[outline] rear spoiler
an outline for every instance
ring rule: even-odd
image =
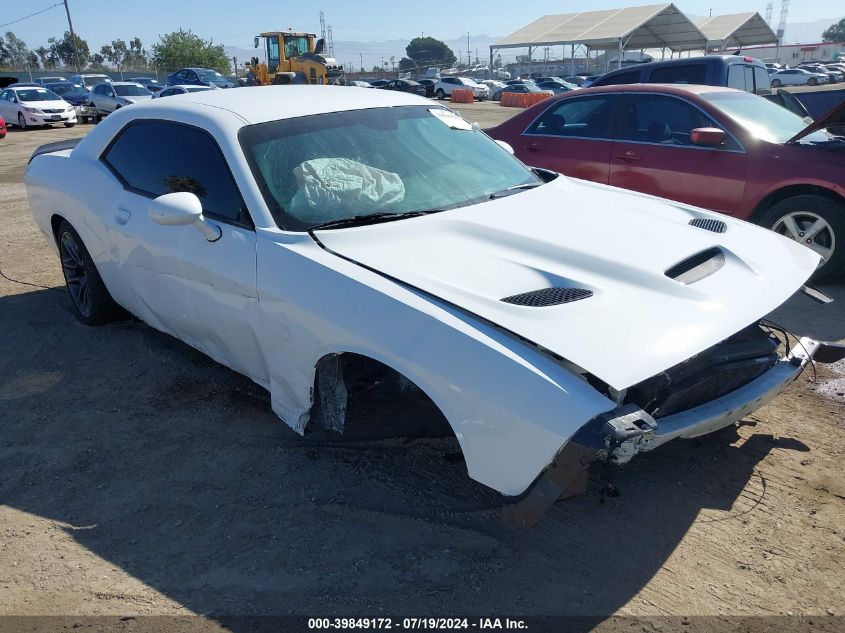
[[[82,138],[76,138],[66,140],[48,143],[38,147],[33,153],[28,162],[29,163],[37,156],[44,154],[66,150],[70,150],[76,147]]]

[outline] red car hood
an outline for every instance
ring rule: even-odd
[[[787,144],[795,143],[813,132],[833,126],[841,126],[845,125],[845,100],[828,112],[814,121],[800,132],[787,141]]]

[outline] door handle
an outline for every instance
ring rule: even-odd
[[[642,160],[641,155],[636,152],[632,150],[628,150],[621,155],[617,156],[617,158],[622,160],[629,161],[638,161]]]
[[[119,206],[115,214],[115,221],[120,225],[125,225],[129,220],[131,216],[131,212],[127,209]]]
[[[540,151],[544,150],[544,145],[540,143],[534,142],[527,147],[528,150],[533,151]]]

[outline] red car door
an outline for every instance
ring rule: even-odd
[[[570,97],[555,101],[513,141],[505,139],[513,145],[516,155],[529,166],[553,170],[573,177],[608,184],[609,167],[613,143],[610,133],[613,111],[620,97],[614,94],[601,94],[592,96]]]
[[[717,147],[708,147],[691,143],[690,134],[694,128],[723,128],[702,110],[680,97],[650,93],[627,93],[619,111],[620,133],[613,146],[610,168],[609,184],[733,215],[740,203],[745,189],[747,172],[745,148],[726,130],[725,143]]]

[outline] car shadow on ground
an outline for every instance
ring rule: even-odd
[[[557,504],[537,527],[526,530],[510,527],[499,519],[500,497],[468,478],[454,439],[410,437],[338,443],[323,436],[315,441],[295,435],[271,413],[265,391],[171,338],[132,320],[95,330],[73,320],[64,291],[41,290],[0,298],[0,324],[5,336],[0,371],[0,499],[7,506],[48,519],[85,548],[192,611],[212,618],[261,614],[517,614],[609,616],[632,599],[662,566],[694,523],[740,520],[764,501],[767,482],[754,468],[771,450],[809,450],[794,438],[774,438],[757,429],[730,430],[694,441],[676,441],[611,473],[622,495],[600,502],[604,474],[596,473],[586,494]],[[376,402],[355,407],[358,424],[379,416],[394,420],[397,430],[416,415],[414,408]],[[90,594],[92,600],[119,600],[132,612],[137,604],[124,586]],[[252,631],[249,619],[226,622],[234,630]],[[2,568],[7,577],[24,571]]]

